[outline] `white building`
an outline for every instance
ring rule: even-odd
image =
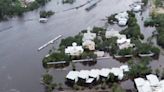
[[[91,40],[87,40],[82,43],[83,47],[88,49],[91,50],[95,50],[95,42]]]
[[[142,78],[138,78],[134,79],[134,81],[136,85],[138,92],[164,92],[164,80],[159,81],[156,75],[151,74],[146,76],[147,80],[146,80]]]
[[[94,54],[98,56],[96,57],[104,57],[105,53],[104,51],[95,51]]]
[[[89,28],[88,26],[87,33],[84,33],[82,40],[83,41],[90,40],[94,40],[96,37],[96,33],[92,33],[90,32],[91,30],[90,26]]]
[[[128,13],[126,12],[120,12],[122,13],[118,13],[115,17],[118,21],[118,24],[121,26],[125,26],[126,25],[129,18]]]
[[[141,11],[142,9],[141,5],[137,4],[136,4],[132,6],[132,10],[135,12]]]
[[[121,70],[122,68],[123,72],[129,72],[129,68],[128,65],[121,65],[120,68]]]
[[[97,80],[99,80],[100,74],[100,70],[96,69],[92,69],[89,74],[89,77],[93,78]]]
[[[105,36],[107,38],[117,37],[118,39],[125,38],[126,38],[126,35],[123,35],[119,33],[120,32],[113,29],[112,29],[108,31],[106,31]]]
[[[112,68],[111,70],[111,74],[112,73],[116,76],[117,76],[119,80],[122,80],[124,76],[123,71],[122,69],[118,68]]]
[[[132,47],[135,45],[131,44],[131,39],[128,39],[124,37],[123,38],[117,39],[117,44],[119,47],[119,49],[123,49],[127,48]]]
[[[78,80],[79,71],[78,73],[78,71],[71,71],[67,74],[66,78],[75,82],[75,84]]]
[[[36,1],[34,0],[22,0],[27,4],[32,3]]]
[[[111,71],[111,70],[107,68],[104,68],[100,70],[100,76],[107,78],[108,78]]]
[[[86,70],[81,70],[79,73],[78,77],[84,80],[86,80],[90,77],[89,76],[90,71]]]
[[[110,29],[112,30],[106,31],[105,36],[107,38],[118,37],[120,35],[119,31],[117,31],[113,29]]]
[[[74,42],[73,44],[72,42],[72,46],[68,46],[65,50],[65,53],[68,54],[72,56],[78,56],[83,53],[84,49],[83,50],[82,46],[77,46],[77,43]]]

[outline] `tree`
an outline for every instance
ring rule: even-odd
[[[42,80],[44,84],[48,85],[52,83],[53,79],[52,75],[50,75],[46,73],[46,74],[43,75],[43,80]]]
[[[125,91],[119,84],[115,83],[113,84],[111,90],[112,88],[112,92],[125,92]]]

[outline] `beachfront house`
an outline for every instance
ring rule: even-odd
[[[72,46],[68,46],[65,50],[65,53],[70,55],[73,56],[78,56],[82,54],[84,50],[82,47],[83,46],[77,46],[77,43],[73,42],[75,43],[72,43]]]
[[[98,56],[96,57],[104,57],[105,53],[104,51],[95,51],[94,54]]]
[[[120,68],[120,70],[121,68],[123,72],[129,72],[130,69],[129,69],[128,65],[121,65]]]
[[[134,4],[132,7],[132,11],[137,12],[142,10],[142,9],[141,5],[137,4]]]
[[[105,36],[107,38],[118,37],[120,35],[119,31],[117,31],[113,29],[110,29],[112,30],[106,31]]]
[[[164,92],[164,80],[159,81],[159,80],[156,75],[152,74],[149,75],[148,76],[147,74],[146,79],[142,78],[138,78],[134,79],[135,84],[138,91],[139,92]]]
[[[72,83],[76,83],[78,81],[78,77],[79,73],[78,71],[71,71],[67,74],[66,78],[67,80],[67,82]]]
[[[101,79],[105,79],[109,78],[109,73],[110,75],[111,70],[107,68],[104,68],[100,70],[100,77]]]
[[[106,30],[105,37],[108,38],[117,37],[118,39],[122,38],[126,38],[126,35],[123,35],[118,32],[120,31],[117,31],[112,28],[111,30],[107,31]]]
[[[95,42],[91,40],[87,40],[82,43],[83,47],[92,51],[95,50]]]
[[[89,79],[89,75],[90,71],[88,70],[81,70],[79,73],[78,77],[78,81],[83,84],[87,82],[86,81]]]
[[[122,38],[117,39],[117,44],[119,48],[119,49],[123,49],[127,48],[132,47],[135,45],[131,44],[131,39],[127,39],[126,37],[122,37]]]
[[[122,13],[118,13],[115,17],[118,21],[118,24],[121,26],[125,26],[127,24],[129,17],[128,18],[128,13],[126,12],[120,12]]]
[[[82,40],[84,42],[87,40],[92,40],[93,41],[96,37],[96,33],[91,33],[91,28],[89,26],[87,29],[87,33],[84,33]]]
[[[91,71],[90,69],[89,77],[92,78],[96,79],[96,81],[98,81],[100,76],[99,77],[100,73],[100,70],[96,69],[92,69]]]
[[[114,76],[115,76],[120,80],[122,80],[124,76],[123,71],[122,69],[118,68],[112,68],[110,72],[114,74]]]
[[[35,2],[35,0],[21,0],[26,4],[27,4]]]

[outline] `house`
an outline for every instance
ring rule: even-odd
[[[108,31],[106,31],[105,36],[107,38],[117,37],[121,34],[118,33],[120,32],[113,29],[112,29]]]
[[[74,42],[73,44],[72,42],[72,46],[68,46],[65,50],[65,53],[68,54],[72,56],[78,56],[83,53],[84,49],[83,50],[82,46],[77,46],[77,43]]]
[[[29,4],[35,2],[35,0],[22,0],[25,4]]]
[[[94,54],[98,56],[96,57],[104,57],[105,53],[104,51],[95,51]]]
[[[127,24],[128,18],[129,20],[128,13],[126,12],[120,12],[122,13],[118,13],[115,17],[118,21],[118,24],[121,26],[125,26]]]
[[[87,40],[82,43],[83,47],[88,49],[92,51],[93,50],[95,50],[95,42],[91,40]]]
[[[111,74],[112,73],[116,76],[117,76],[119,80],[122,80],[124,75],[123,72],[123,70],[119,68],[112,68],[111,70]]]
[[[90,79],[91,78],[95,78],[93,79],[99,80],[100,75],[99,77],[100,74],[100,70],[96,69],[92,69],[89,74]]]
[[[148,75],[146,77],[149,82],[151,86],[157,87],[159,84],[159,80],[156,75],[152,74]]]
[[[138,92],[153,92],[148,81],[147,81],[142,78],[137,78],[135,79],[134,80],[134,81],[136,85]]]
[[[164,92],[164,80],[159,81],[156,75],[152,74],[150,74],[146,76],[146,79],[140,78],[138,78],[134,79],[134,81],[136,85],[138,92]]]
[[[106,31],[105,36],[107,38],[117,37],[118,39],[125,38],[126,38],[126,35],[123,35],[119,33],[120,32],[113,29],[112,29],[108,31]]]
[[[100,70],[100,77],[107,78],[108,78],[111,71],[111,70],[107,68],[104,68]]]
[[[122,37],[124,38],[117,39],[117,44],[119,47],[119,49],[123,49],[127,48],[132,47],[135,45],[131,44],[131,39],[127,39],[126,37]]]
[[[86,70],[81,70],[79,73],[78,78],[81,83],[85,83],[89,78],[89,75],[90,71]]]
[[[135,12],[141,11],[142,9],[141,5],[137,4],[135,4],[132,6],[132,10]]]
[[[129,72],[129,68],[128,65],[121,65],[120,68],[121,70],[122,68],[123,72]]]
[[[67,75],[66,77],[67,81],[71,82],[72,83],[76,83],[78,81],[78,77],[79,73],[78,71],[70,71]]]
[[[89,26],[87,29],[87,33],[84,33],[82,40],[83,41],[90,40],[94,40],[96,37],[96,33],[91,33],[90,30],[91,32],[91,28]]]

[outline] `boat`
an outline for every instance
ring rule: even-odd
[[[46,18],[40,18],[39,21],[41,23],[47,23],[48,19]]]
[[[93,0],[89,2],[87,7],[84,9],[87,11],[89,11],[95,7],[100,0]]]

